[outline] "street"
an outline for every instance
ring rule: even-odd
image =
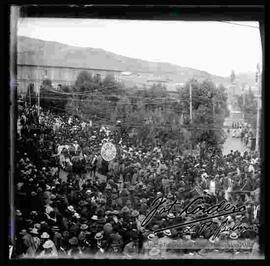
[[[241,142],[241,138],[236,138],[232,137],[232,133],[233,129],[231,127],[233,121],[237,122],[235,121],[238,121],[232,118],[233,117],[229,117],[225,119],[224,124],[224,129],[227,135],[227,138],[224,144],[223,145],[223,154],[226,155],[232,150],[235,151],[237,150],[241,152],[241,154],[244,152],[250,150]],[[230,132],[228,135],[227,130],[229,126],[230,130]]]

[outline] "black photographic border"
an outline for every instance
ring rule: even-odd
[[[0,200],[1,204],[1,209],[0,236],[3,246],[0,251],[3,264],[16,263],[72,263],[76,261],[80,263],[117,263],[117,265],[127,262],[124,260],[78,260],[72,259],[40,260],[36,259],[32,260],[8,260],[8,232],[10,208],[10,195],[12,183],[11,179],[14,150],[16,149],[14,135],[11,130],[16,129],[16,119],[12,119],[16,114],[16,83],[10,81],[10,70],[16,75],[16,53],[10,56],[10,51],[11,45],[16,51],[16,39],[10,40],[10,8],[12,5],[21,6],[20,16],[31,17],[99,18],[118,19],[138,19],[169,20],[239,20],[255,20],[260,21],[260,27],[263,51],[262,72],[262,106],[261,127],[262,131],[261,140],[262,175],[261,184],[261,210],[260,247],[267,260],[268,254],[267,255],[268,242],[268,220],[267,190],[269,183],[268,178],[269,168],[267,162],[266,148],[267,140],[266,116],[267,110],[266,100],[269,99],[268,93],[269,83],[269,53],[269,28],[267,10],[269,4],[267,0],[247,1],[209,1],[205,0],[201,1],[188,0],[180,1],[143,1],[142,3],[131,1],[116,1],[116,3],[97,1],[45,1],[24,1],[5,1],[1,2],[1,12],[0,16],[1,20],[2,34],[1,42],[4,49],[1,49],[1,77],[3,77],[0,90],[1,94],[0,98],[3,102],[1,104],[1,142],[2,140],[1,151],[2,155],[1,160],[1,186],[2,191]],[[179,261],[183,262],[183,259],[175,260],[168,259],[160,261],[154,260],[150,261],[154,263],[175,263]],[[256,262],[263,263],[263,260],[233,260],[234,263],[252,263]],[[184,261],[191,264],[199,260],[197,260],[188,259]],[[216,263],[216,260],[202,260],[206,262]],[[140,262],[144,263],[148,260],[136,260],[136,264]],[[224,263],[228,260],[218,260],[218,262]],[[15,89],[12,93],[11,88]]]

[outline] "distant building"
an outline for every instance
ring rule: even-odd
[[[72,67],[59,66],[39,65],[21,64],[17,64],[17,72],[18,92],[24,94],[26,93],[28,85],[33,82],[35,90],[41,85],[43,80],[46,78],[51,80],[53,84],[57,86],[58,84],[67,85],[73,85],[80,71],[88,71],[94,75],[100,75],[101,78],[103,78],[107,75],[112,75],[119,82],[119,76],[122,71],[109,69],[82,68]]]

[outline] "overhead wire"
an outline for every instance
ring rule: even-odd
[[[230,24],[234,25],[239,26],[252,28],[259,29],[259,27],[245,24],[238,23],[234,22],[226,21],[219,21],[217,22]]]

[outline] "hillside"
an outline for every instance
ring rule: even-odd
[[[31,64],[57,66],[82,67],[89,68],[108,69],[119,70],[125,72],[130,72],[133,74],[129,76],[123,76],[122,80],[131,86],[136,84],[141,85],[148,82],[153,82],[157,80],[160,80],[167,84],[185,83],[189,78],[195,78],[199,80],[206,79],[211,79],[217,84],[223,83],[226,86],[229,82],[229,78],[212,75],[204,71],[199,70],[167,63],[159,63],[126,57],[106,51],[102,49],[77,47],[55,42],[39,40],[21,36],[18,36],[18,63],[23,64]]]

